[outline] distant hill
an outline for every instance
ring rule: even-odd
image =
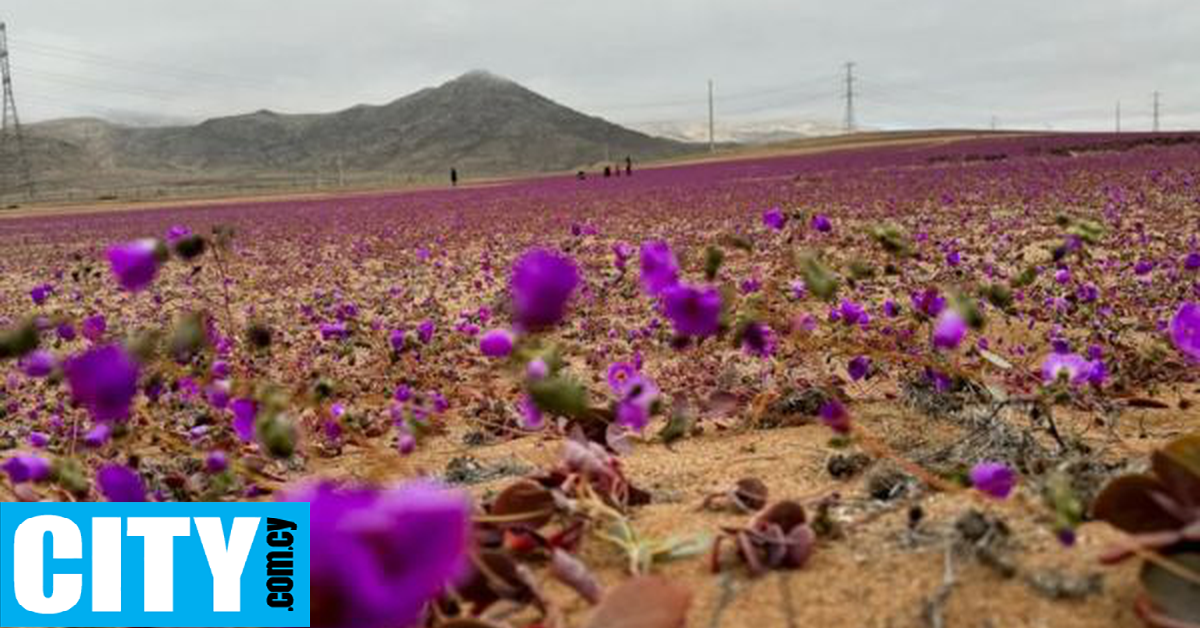
[[[629,155],[638,161],[683,155],[697,150],[696,145],[651,136],[572,110],[505,78],[475,70],[437,87],[424,89],[384,105],[361,105],[327,114],[282,114],[264,110],[248,114],[210,119],[195,125],[150,128],[123,126],[92,118],[54,120],[27,126],[27,144],[41,190],[210,183],[214,185],[251,179],[335,177],[339,166],[348,178],[369,176],[416,179],[444,175],[452,165],[467,177],[567,170],[596,166],[608,156],[614,161]]]

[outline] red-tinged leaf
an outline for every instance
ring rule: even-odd
[[[1186,506],[1200,506],[1200,434],[1194,434],[1176,439],[1160,450],[1154,452],[1151,459],[1154,472],[1167,488],[1168,492]]]
[[[1146,475],[1127,475],[1116,478],[1107,485],[1096,498],[1093,507],[1093,516],[1110,524],[1126,532],[1137,534],[1173,529],[1179,524],[1171,515],[1164,510],[1152,496],[1154,492],[1164,492],[1164,486],[1156,478]]]
[[[522,479],[509,486],[498,495],[492,505],[490,514],[502,520],[496,523],[501,527],[521,526],[537,529],[549,523],[555,513],[555,504],[552,492],[532,480]]]
[[[658,576],[641,576],[626,581],[609,592],[586,624],[586,628],[683,628],[687,621],[687,612],[691,602],[691,594]]]

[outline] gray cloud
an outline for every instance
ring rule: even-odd
[[[1002,126],[1111,129],[1114,104],[1121,99],[1127,129],[1148,128],[1152,91],[1162,90],[1165,128],[1200,127],[1200,5],[1193,0],[844,0],[840,2],[668,0],[506,0],[356,1],[278,0],[103,0],[7,0],[6,12],[19,106],[28,119],[90,114],[127,119],[196,119],[264,108],[295,112],[336,110],[362,102],[381,103],[479,67],[510,77],[565,104],[624,123],[704,120],[706,79],[716,81],[718,120],[723,124],[771,119],[837,124],[841,117],[840,71],[845,60],[858,62],[861,124],[880,127],[985,126],[994,115]]]

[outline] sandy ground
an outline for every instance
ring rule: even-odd
[[[656,496],[656,503],[635,509],[632,521],[639,532],[653,536],[712,534],[722,525],[739,525],[748,519],[741,514],[706,511],[699,507],[705,496],[739,477],[757,477],[767,484],[773,497],[809,501],[837,492],[844,498],[847,531],[844,539],[822,541],[810,564],[798,572],[776,572],[751,580],[741,566],[732,566],[719,576],[709,572],[707,555],[664,564],[658,571],[694,593],[690,626],[842,626],[896,628],[934,625],[922,613],[946,578],[946,550],[956,519],[972,508],[1003,519],[1012,530],[1011,559],[1020,568],[1016,577],[1006,577],[969,555],[954,552],[951,562],[953,584],[945,605],[942,626],[981,628],[1034,628],[1133,627],[1142,625],[1130,609],[1137,591],[1136,566],[1103,567],[1096,557],[1121,537],[1101,522],[1082,525],[1076,547],[1062,548],[1042,519],[1033,489],[1023,486],[1015,499],[1000,503],[969,492],[925,493],[915,501],[877,502],[865,497],[865,481],[879,462],[851,481],[836,480],[827,473],[830,433],[820,424],[786,428],[711,432],[667,447],[659,443],[641,443],[623,460],[630,479]],[[535,435],[473,448],[462,444],[462,437],[471,430],[470,419],[449,417],[447,433],[403,459],[390,449],[349,447],[331,474],[378,480],[441,472],[450,459],[468,455],[483,465],[549,466],[557,459],[560,440]],[[1088,432],[1085,441],[1104,450],[1138,456],[1200,418],[1171,411],[1148,411],[1125,416],[1120,440],[1069,421],[1059,426],[1076,433]],[[889,443],[952,442],[958,433],[955,427],[939,423],[895,404],[875,403],[859,409],[858,420],[876,434],[886,434]],[[613,547],[589,538],[581,555],[606,583],[615,584],[625,577],[623,555]],[[1027,582],[1031,578],[1052,577],[1079,582],[1097,575],[1103,578],[1102,591],[1079,599],[1056,599]],[[549,597],[562,606],[573,626],[588,614],[587,606],[576,596],[538,570],[538,577]],[[514,480],[504,477],[472,486],[478,496],[501,489]],[[911,532],[908,509],[919,502],[926,516]]]

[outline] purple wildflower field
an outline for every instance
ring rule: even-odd
[[[961,625],[1152,626],[1200,626],[1200,411],[1200,134],[1072,134],[929,139],[821,152],[647,168],[617,179],[549,177],[469,187],[165,208],[59,212],[0,219],[0,500],[301,500],[313,504],[312,626],[520,626]]]

